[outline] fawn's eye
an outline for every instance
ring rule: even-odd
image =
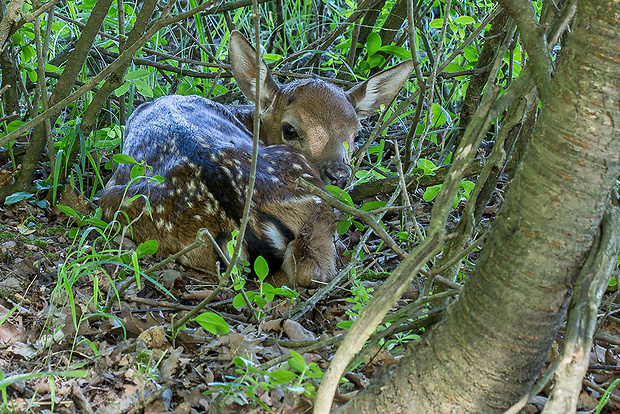
[[[293,126],[287,123],[283,123],[282,126],[282,130],[283,138],[286,140],[298,140],[299,136],[297,132]]]

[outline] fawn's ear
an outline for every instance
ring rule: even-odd
[[[279,88],[272,76],[270,70],[263,60],[260,61],[260,65],[258,71],[255,64],[256,62],[255,49],[239,31],[233,31],[231,35],[229,55],[233,74],[242,92],[248,100],[256,104],[256,82],[258,77],[260,84],[260,105],[263,110],[269,107],[279,90]]]
[[[379,109],[381,105],[387,105],[391,102],[401,89],[413,69],[413,62],[409,60],[374,75],[367,80],[358,84],[348,91],[347,93],[355,108],[357,114],[360,119],[367,117],[373,114]]]

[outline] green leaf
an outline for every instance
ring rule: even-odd
[[[112,158],[114,161],[120,164],[137,164],[138,162],[132,157],[126,154],[115,154]]]
[[[38,74],[37,73],[35,70],[29,67],[27,69],[26,67],[28,78],[34,83],[38,82],[37,81]]]
[[[463,180],[460,186],[460,188],[464,190],[465,192],[470,193],[473,188],[475,187],[475,183],[467,180]]]
[[[456,23],[462,24],[466,25],[471,24],[475,22],[475,19],[470,16],[459,16],[453,21]]]
[[[48,72],[59,72],[61,71],[60,68],[54,65],[47,63],[45,65],[45,71]]]
[[[338,223],[337,224],[337,231],[339,235],[343,235],[347,232],[351,225],[351,222],[347,220],[346,220]]]
[[[66,215],[72,217],[78,218],[80,219],[84,217],[84,215],[83,214],[78,212],[72,208],[68,206],[60,205],[55,206],[60,210]]]
[[[417,162],[416,167],[422,169],[424,175],[434,175],[434,171],[438,168],[432,161],[425,158],[419,158]]]
[[[282,385],[290,382],[297,378],[297,374],[289,371],[281,370],[277,370],[269,373],[269,378],[271,383],[275,385]]]
[[[145,169],[144,165],[140,164],[134,164],[130,172],[130,177],[133,181],[136,177],[141,177],[145,175]]]
[[[460,65],[455,63],[451,63],[447,65],[445,71],[449,73],[450,73],[461,71],[465,69]]]
[[[263,283],[261,286],[261,291],[262,293],[268,301],[272,301],[276,293],[276,288],[274,288],[271,284],[267,283]]]
[[[392,45],[386,45],[379,48],[379,52],[384,52],[405,60],[411,59],[412,57],[411,51],[407,50],[404,48],[400,46]]]
[[[158,249],[158,244],[157,240],[147,240],[139,245],[136,249],[136,253],[139,259],[147,255],[151,255],[156,253]]]
[[[24,46],[23,46],[21,51],[22,53],[22,63],[30,62],[30,60],[36,55],[35,50],[32,46],[26,45]]]
[[[430,27],[435,28],[441,28],[443,25],[444,18],[439,18],[439,19],[435,19],[430,22],[429,25]]]
[[[345,192],[342,188],[332,185],[326,185],[325,187],[334,197],[338,198],[338,200],[354,208],[354,204],[352,199],[349,194]]]
[[[42,209],[46,209],[50,207],[48,201],[44,199],[45,200],[37,200],[33,201],[34,205]]]
[[[20,120],[15,120],[11,122],[10,122],[7,127],[7,133],[10,133],[14,131],[22,125],[24,124],[24,122]]]
[[[385,59],[383,56],[379,55],[371,55],[367,60],[368,63],[370,68],[372,68],[383,65],[385,63]]]
[[[356,220],[353,220],[353,225],[360,231],[364,231],[364,227],[363,224]]]
[[[131,85],[131,82],[127,81],[126,82],[114,91],[114,94],[119,97],[126,93],[130,89]]]
[[[431,201],[436,197],[440,190],[442,185],[441,184],[428,187],[425,191],[423,195],[423,200],[427,202]]]
[[[141,69],[139,69],[128,73],[126,77],[126,80],[131,81],[133,81],[147,77],[151,74],[148,70]]]
[[[478,51],[475,47],[471,46],[467,46],[464,50],[464,55],[466,59],[470,62],[474,63],[477,62],[478,58]]]
[[[267,303],[266,299],[259,295],[256,295],[253,299],[253,301],[259,309],[262,309]]]
[[[384,207],[387,203],[383,201],[370,201],[361,206],[360,210],[365,211],[370,211],[378,209]]]
[[[154,96],[154,94],[153,90],[150,85],[146,82],[142,80],[137,80],[133,82],[137,89],[139,93],[143,95],[148,98],[150,98]]]
[[[285,286],[277,288],[275,288],[274,293],[278,295],[280,295],[287,298],[295,298],[299,296],[299,293]]]
[[[277,62],[283,59],[283,55],[266,53],[262,55],[263,59],[268,63],[272,63]]]
[[[136,279],[136,283],[137,287],[140,291],[141,288],[140,277],[140,268],[139,266],[137,253],[134,251],[131,256],[131,260]]]
[[[368,35],[366,43],[367,48],[367,52],[369,56],[369,57],[373,55],[378,51],[381,46],[382,42],[381,38],[379,34],[373,32]]]
[[[100,219],[92,218],[88,218],[87,217],[86,222],[96,227],[105,229],[108,225],[108,223]]]
[[[431,108],[433,115],[433,121],[435,126],[438,127],[443,125],[447,122],[447,118],[445,114],[445,111],[442,106],[436,103],[433,103]]]
[[[257,276],[261,282],[266,278],[269,272],[269,267],[266,261],[262,256],[258,256],[255,261],[254,264],[254,270]]]
[[[21,201],[28,200],[34,197],[34,194],[27,192],[16,192],[6,197],[5,202],[6,205],[9,205],[17,203]]]
[[[300,373],[306,371],[307,365],[302,355],[290,349],[290,353],[291,357],[288,361],[289,366]]]
[[[345,320],[345,321],[338,322],[336,326],[341,329],[349,329],[352,325],[355,322],[350,320]]]
[[[232,305],[237,309],[241,309],[245,307],[246,305],[246,303],[241,293],[238,293],[233,299]]]
[[[226,321],[220,316],[212,312],[206,312],[197,316],[194,320],[200,324],[204,329],[211,333],[215,335],[225,335],[230,331],[230,327]]]

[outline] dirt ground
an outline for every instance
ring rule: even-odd
[[[176,300],[147,280],[124,291],[109,314],[104,314],[94,302],[105,303],[111,277],[119,277],[118,269],[106,264],[84,268],[66,266],[74,258],[75,240],[69,235],[70,219],[58,211],[42,210],[26,203],[0,207],[0,392],[0,413],[39,412],[70,413],[143,413],[258,412],[302,413],[311,411],[313,395],[318,386],[319,371],[326,369],[344,331],[338,324],[352,319],[351,314],[363,299],[363,294],[351,295],[351,283],[335,289],[304,313],[295,312],[314,291],[303,291],[299,299],[276,298],[266,305],[258,323],[245,309],[239,310],[232,306],[235,291],[224,290],[205,311],[215,312],[227,321],[231,332],[214,336],[194,322],[174,335],[167,328],[213,289],[216,282],[197,272],[172,263],[154,274],[155,279],[173,294]],[[592,413],[604,391],[620,374],[618,359],[620,340],[618,309],[613,292],[609,292],[600,313],[602,321],[591,357],[591,364],[580,399],[580,410]],[[402,332],[381,342],[382,347],[375,347],[347,377],[336,400],[339,405],[388,369],[399,357],[403,344],[424,335],[424,328]],[[369,261],[372,269],[384,270],[395,264],[387,254]],[[610,402],[601,412],[619,412],[620,393],[615,389]],[[527,406],[525,413],[541,412],[548,386],[536,402]],[[404,306],[416,297],[414,288],[396,306]],[[298,352],[296,361],[284,362],[289,349]],[[58,278],[63,265],[69,277]],[[557,347],[553,348],[549,360],[555,358]],[[367,289],[381,282],[366,282]]]

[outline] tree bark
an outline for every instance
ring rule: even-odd
[[[616,29],[620,16],[620,1],[597,0],[588,2],[580,2],[572,39],[562,51],[556,74],[549,86],[549,99],[545,101],[532,141],[506,198],[506,203],[497,218],[477,267],[468,280],[459,298],[448,310],[446,319],[422,342],[412,344],[392,371],[340,409],[341,413],[380,412],[430,412],[489,413],[502,412],[528,392],[541,369],[564,316],[574,281],[596,236],[610,192],[620,172],[620,64],[620,32]]]
[[[7,47],[6,42],[9,32],[21,8],[23,2],[17,1],[13,1],[7,10],[4,4],[0,4],[0,73],[2,76],[2,82],[0,89],[5,92],[0,94],[0,98],[4,103],[4,114],[0,114],[6,116],[12,114],[19,114],[19,98],[17,85],[18,79],[18,68],[14,58],[14,53],[11,46]],[[14,9],[19,6],[19,9]]]

